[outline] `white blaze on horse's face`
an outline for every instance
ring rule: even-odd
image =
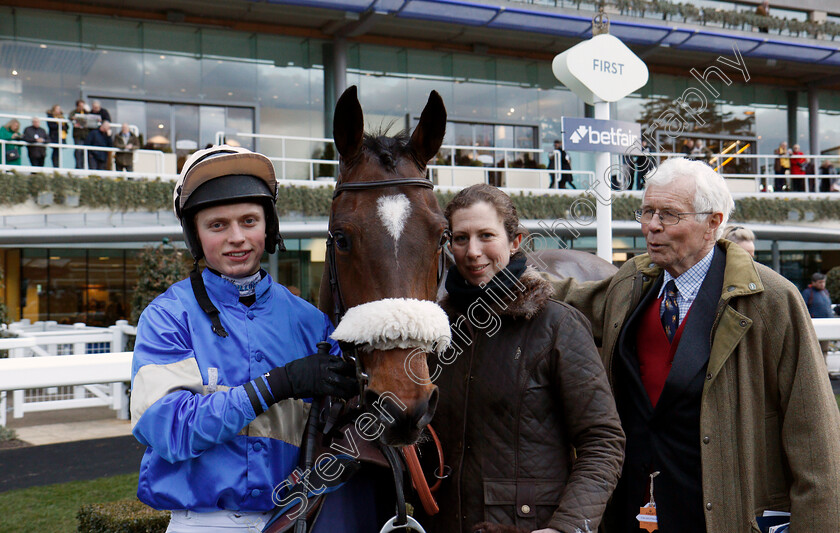
[[[403,194],[380,197],[377,201],[377,211],[380,218],[389,233],[393,238],[395,242],[395,257],[397,252],[400,237],[411,209],[410,203],[407,197]]]

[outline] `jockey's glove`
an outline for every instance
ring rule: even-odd
[[[349,399],[358,393],[359,387],[355,375],[355,366],[351,363],[331,354],[316,353],[289,363],[282,367],[276,367],[265,376],[273,397],[277,401],[287,398],[306,398],[324,396],[330,396]]]

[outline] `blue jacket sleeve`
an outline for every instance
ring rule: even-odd
[[[175,462],[194,458],[215,445],[232,439],[256,417],[243,385],[204,395],[204,381],[191,345],[188,326],[160,307],[152,304],[144,312],[139,321],[133,362],[131,408],[134,434],[138,441],[150,447],[166,461]]]

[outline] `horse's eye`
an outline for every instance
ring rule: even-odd
[[[443,232],[441,236],[439,245],[440,247],[444,247],[449,241],[451,237],[451,233],[448,229]]]
[[[343,232],[336,232],[334,236],[334,241],[337,248],[342,251],[349,251],[350,247],[350,241]]]

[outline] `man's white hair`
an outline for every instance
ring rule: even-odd
[[[705,163],[684,158],[670,158],[661,164],[658,168],[654,168],[645,178],[645,192],[650,185],[663,186],[677,179],[685,177],[695,184],[695,192],[693,203],[695,212],[705,212],[722,213],[723,217],[721,222],[714,235],[716,240],[721,238],[730,216],[734,209],[734,200],[722,176]],[[696,215],[696,219],[701,220],[709,215]]]

